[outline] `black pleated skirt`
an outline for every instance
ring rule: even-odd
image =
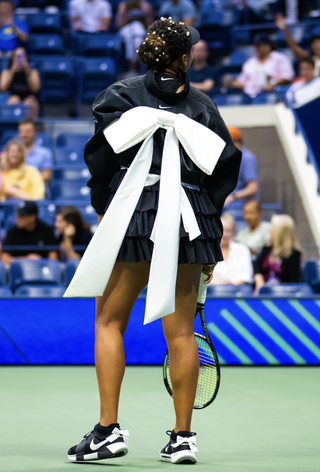
[[[208,264],[212,264],[223,260],[220,244],[220,240],[222,235],[216,217],[216,210],[209,197],[205,191],[192,189],[184,187],[184,189],[192,207],[202,234],[192,241],[189,240],[189,235],[185,231],[181,220],[180,227],[179,264],[193,263]],[[118,254],[117,261],[130,262],[151,261],[153,247],[153,243],[150,239],[158,207],[159,187],[159,181],[158,183],[144,188],[134,213],[129,224],[126,234]],[[109,186],[112,192],[111,196],[107,204],[106,211],[127,170],[125,169],[116,173]]]

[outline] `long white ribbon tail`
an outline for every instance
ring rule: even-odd
[[[144,140],[144,142],[122,181],[109,207],[96,231],[81,260],[74,276],[63,297],[87,297],[102,296],[110,277],[123,240],[132,216],[134,212],[143,189],[148,175],[152,160],[153,150],[153,135]]]

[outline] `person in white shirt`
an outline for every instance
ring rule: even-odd
[[[250,252],[248,248],[244,245],[233,241],[236,233],[236,227],[234,218],[230,214],[224,213],[221,219],[223,226],[223,236],[221,240],[221,247],[224,259],[224,261],[220,262],[216,265],[210,285],[223,284],[227,284],[238,285],[246,283],[250,285],[253,281],[253,270]]]
[[[240,76],[230,84],[232,87],[241,89],[248,95],[253,98],[261,92],[270,92],[274,91],[276,86],[286,85],[290,83],[294,76],[294,71],[291,63],[285,54],[272,50],[272,43],[269,37],[265,33],[255,37],[254,43],[256,48],[256,56],[249,59],[244,63]]]
[[[260,252],[263,246],[269,243],[270,239],[269,228],[270,230],[270,223],[266,222],[261,222],[261,206],[259,202],[255,200],[251,200],[244,204],[243,209],[243,213],[244,219],[248,227],[243,229],[237,234],[236,241],[241,243],[247,246],[252,254],[253,258]]]
[[[109,29],[112,15],[112,11],[110,3],[105,0],[72,0],[70,3],[70,14],[73,30],[91,33],[106,31]]]
[[[316,95],[320,95],[320,78],[315,76],[315,64],[314,60],[310,57],[305,57],[299,61],[299,69],[300,79],[292,85],[288,90],[286,94],[287,103],[290,107],[299,104],[299,98],[304,96],[306,94],[303,92],[310,93],[315,93]]]

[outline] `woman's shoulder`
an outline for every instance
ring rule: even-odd
[[[216,105],[212,99],[205,93],[199,90],[192,86],[190,86],[190,90],[188,98],[197,102],[198,103],[202,104],[214,113],[219,113],[218,109]]]

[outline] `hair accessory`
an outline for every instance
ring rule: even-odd
[[[165,40],[164,42],[163,40],[163,44],[166,44]]]
[[[169,17],[169,20],[172,20],[172,17]]]
[[[158,50],[158,47],[155,47],[155,50]]]
[[[186,35],[189,36],[190,34],[189,30],[188,32],[187,30]]]
[[[145,45],[146,44],[145,41],[141,44]]]
[[[174,30],[175,33],[177,33],[177,30]]]
[[[139,50],[137,48],[136,53],[139,53]]]
[[[150,34],[151,33],[147,33],[148,37]]]
[[[165,21],[165,18],[163,17],[161,17],[161,21]]]
[[[166,28],[170,31],[171,31],[171,28],[170,27]]]
[[[165,55],[165,52],[163,52],[162,55]]]
[[[156,31],[153,31],[153,34],[156,34]]]
[[[150,45],[153,45],[153,42],[150,42]]]
[[[161,36],[164,37],[166,35],[162,34]]]
[[[156,57],[156,61],[159,62],[159,59],[157,58]]]

